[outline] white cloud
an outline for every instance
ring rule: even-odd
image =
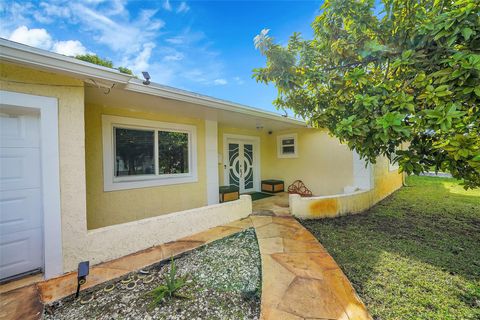
[[[212,82],[216,85],[225,85],[227,84],[227,80],[226,80],[222,78],[218,79],[216,79]]]
[[[166,43],[167,42],[171,44],[179,45],[184,43],[184,37],[180,36],[176,36],[171,38],[166,39]]]
[[[172,11],[172,7],[169,0],[165,0],[163,3],[162,7],[166,10],[168,11]]]
[[[52,39],[49,33],[44,29],[30,29],[25,26],[20,26],[12,32],[10,36],[9,35],[9,40],[21,43],[27,45],[47,50],[51,49],[52,45]]]
[[[187,12],[191,9],[190,8],[187,4],[186,2],[182,1],[176,11],[178,13]]]
[[[80,41],[76,40],[70,40],[66,41],[59,41],[55,43],[54,44],[52,48],[54,52],[65,55],[70,56],[72,56],[83,55],[87,53],[87,51]]]
[[[12,31],[21,26],[28,26],[32,20],[30,14],[34,9],[32,4],[28,2],[21,3],[17,2],[9,1],[6,2],[0,1],[0,36],[4,38],[8,38]]]
[[[244,81],[239,77],[237,76],[232,79],[239,85],[245,84],[244,83]]]
[[[178,61],[183,60],[184,56],[185,55],[179,52],[175,52],[174,54],[168,55],[163,58],[163,60],[168,61]]]
[[[122,61],[122,65],[132,70],[135,74],[139,74],[140,72],[148,70],[150,65],[149,62],[150,56],[151,58],[152,51],[155,47],[155,45],[152,41],[144,44],[141,51],[138,55],[133,58],[127,58]]]
[[[61,54],[69,56],[75,56],[79,54],[83,54],[87,53],[87,50],[80,41],[76,40],[58,41],[53,40],[51,36],[46,29],[36,29],[34,28],[30,29],[25,26],[20,26],[12,32],[8,38],[9,40],[17,42],[34,47],[55,52]]]
[[[11,36],[24,43],[67,55],[73,55],[89,53],[88,47],[99,48],[108,59],[113,61],[114,65],[129,67],[137,76],[142,71],[149,71],[153,81],[178,87],[223,85],[239,82],[233,78],[226,78],[223,64],[218,52],[212,48],[212,43],[203,32],[187,27],[180,31],[170,29],[163,33],[165,22],[157,16],[169,10],[181,14],[191,11],[187,1],[172,2],[171,0],[162,0],[156,9],[147,9],[148,6],[139,5],[138,9],[130,12],[126,0],[89,0],[77,1],[55,0],[40,0],[36,3],[28,1],[17,3],[12,1],[2,5],[2,0],[0,0],[0,12],[2,16],[2,26],[0,30],[0,36],[7,38]],[[51,35],[47,31],[50,27],[43,29],[32,29],[32,23],[55,26],[59,32],[65,29],[78,31],[78,39],[55,39],[52,35],[62,34],[56,32]],[[22,26],[21,30],[15,30]],[[84,46],[82,42],[89,45]]]
[[[118,19],[122,21],[117,21],[103,14],[103,11],[95,10],[78,3],[72,5],[75,9],[76,18],[79,20],[83,28],[89,31],[93,34],[95,40],[110,47],[113,51],[122,52],[129,56],[138,54],[142,49],[144,43],[151,42],[157,35],[157,31],[161,29],[165,24],[162,20],[153,18],[156,11],[149,10],[145,10],[141,12],[138,19],[131,20],[127,19]]]
[[[40,3],[41,11],[41,15],[45,17],[46,16],[62,18],[70,18],[71,16],[71,12],[69,7],[64,5],[58,5],[51,3],[46,2],[42,2]]]

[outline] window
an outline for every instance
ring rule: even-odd
[[[297,142],[297,134],[290,134],[288,135],[281,135],[277,137],[277,154],[278,158],[294,158],[298,157]]]
[[[154,161],[154,136],[155,132],[151,130],[140,130],[114,127],[113,129],[115,133],[115,177],[134,175],[155,174]]]
[[[193,182],[197,181],[196,166],[196,130],[194,126],[104,115],[103,119],[104,165],[104,190],[108,191]]]

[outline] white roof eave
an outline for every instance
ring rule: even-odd
[[[229,111],[272,120],[291,124],[296,126],[305,127],[308,125],[304,121],[297,119],[285,117],[279,114],[250,107],[232,102],[211,97],[183,90],[157,84],[152,82],[148,85],[144,85],[142,81],[137,79],[131,79],[124,89],[129,91],[146,94],[157,96],[168,99],[176,100],[206,106],[215,109]]]
[[[11,62],[19,63],[53,71],[69,75],[73,75],[85,80],[91,78],[108,82],[120,84],[126,84],[133,76],[119,72],[118,70],[92,64],[75,58],[62,55],[35,48],[0,38],[0,59]]]
[[[70,57],[25,45],[4,39],[0,37],[0,59],[7,61],[35,67],[46,70],[76,77],[85,80],[97,80],[103,83],[108,82],[109,85],[118,84],[123,85],[118,89],[191,103],[219,110],[223,110],[286,123],[299,127],[306,127],[306,123],[301,120],[285,117],[276,113],[262,110],[239,104],[228,101],[207,96],[158,84],[152,82],[148,85],[143,84],[143,81],[137,79],[133,76],[119,72],[118,70],[96,65]]]

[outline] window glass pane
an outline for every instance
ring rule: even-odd
[[[290,139],[283,139],[282,141],[282,145],[294,145],[294,139],[292,138]]]
[[[294,146],[285,146],[283,147],[282,148],[282,153],[285,154],[293,154],[295,153]]]
[[[187,173],[189,172],[188,153],[188,133],[178,132],[158,131],[158,137],[159,143],[158,147],[159,155],[158,153],[159,165],[159,174],[170,174]]]
[[[134,129],[114,128],[115,142],[115,176],[155,174],[154,165],[154,131],[152,131]]]

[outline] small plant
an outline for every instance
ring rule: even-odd
[[[152,297],[153,301],[151,302],[150,307],[153,307],[161,303],[164,299],[169,298],[179,298],[190,299],[191,297],[182,294],[178,292],[179,290],[187,285],[187,280],[188,276],[181,277],[177,277],[176,274],[177,271],[173,257],[171,259],[171,265],[169,273],[165,277],[165,283],[161,285],[150,291],[148,295]]]

